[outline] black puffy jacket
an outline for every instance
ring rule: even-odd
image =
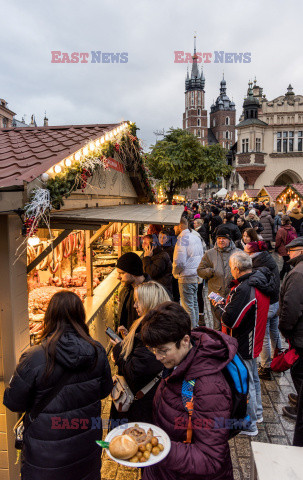
[[[133,350],[125,361],[121,353],[122,343],[116,344],[113,350],[113,354],[115,362],[118,368],[118,374],[124,376],[128,384],[134,395],[156,377],[163,369],[163,364],[157,360],[154,354],[148,350],[146,346],[142,343],[140,332],[135,335]],[[118,413],[113,403],[110,418],[115,419],[126,419],[130,422],[143,422],[152,423],[152,408],[153,400],[158,384],[158,382],[143,398],[133,402],[128,412],[122,413]]]
[[[143,269],[144,273],[150,275],[151,279],[163,285],[172,296],[172,281],[173,277],[172,272],[172,263],[168,253],[160,247],[155,248],[152,256],[146,256],[142,258],[143,265]]]
[[[98,353],[97,361],[94,367],[95,352],[92,346],[86,341],[77,335],[73,327],[67,327],[66,331],[61,337],[57,344],[55,369],[47,381],[43,379],[46,363],[45,351],[42,345],[32,347],[22,355],[9,385],[6,389],[4,395],[4,405],[12,411],[17,412],[29,412],[58,382],[67,369],[75,372],[73,376],[68,379],[67,383],[52,401],[45,408],[35,421],[29,425],[25,432],[21,472],[23,480],[100,480],[101,456],[102,451],[95,441],[102,438],[102,428],[91,428],[93,422],[92,417],[97,419],[101,414],[101,404],[100,400],[108,396],[112,388],[111,372],[104,348],[96,342]]]
[[[270,304],[273,304],[279,301],[280,282],[280,278],[279,271],[277,264],[271,255],[268,251],[263,251],[257,255],[252,257],[253,271],[263,269],[261,268],[266,267],[269,269],[273,276],[274,288],[273,292],[270,297]]]
[[[295,348],[300,350],[301,354],[303,354],[303,255],[300,255],[287,262],[294,267],[286,276],[283,282],[280,293],[279,324],[279,328],[282,334],[285,338],[290,340],[291,345]]]

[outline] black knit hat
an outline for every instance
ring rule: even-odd
[[[142,276],[143,274],[143,266],[141,258],[135,253],[133,252],[129,252],[124,254],[118,259],[116,267],[120,269],[125,272],[135,276]]]
[[[230,233],[230,229],[226,227],[223,225],[222,225],[218,227],[216,231],[216,238],[220,237],[224,237],[230,240],[231,238]]]

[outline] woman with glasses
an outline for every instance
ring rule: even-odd
[[[163,286],[153,281],[149,281],[141,284],[134,289],[134,305],[140,318],[135,321],[130,329],[129,333],[123,328],[122,335],[127,333],[123,341],[116,344],[113,349],[113,359],[118,368],[118,375],[123,376],[134,395],[150,382],[162,371],[163,367],[162,363],[156,359],[155,355],[142,343],[141,336],[141,323],[145,314],[153,308],[162,303],[171,300],[168,294]],[[128,422],[139,421],[150,423],[152,420],[152,405],[153,399],[158,383],[142,398],[134,401],[127,412],[121,413],[117,411],[113,403],[110,418],[114,420],[127,418]]]
[[[187,313],[178,303],[166,302],[147,313],[142,322],[141,336],[143,341],[154,352],[156,359],[162,363],[164,367],[162,378],[155,395],[153,405],[153,423],[163,429],[169,435],[171,442],[171,449],[167,457],[158,464],[144,468],[142,480],[200,480],[204,479],[221,480],[234,480],[228,440],[229,436],[228,428],[232,405],[232,393],[223,372],[224,367],[232,360],[237,351],[237,340],[222,333],[203,327],[191,332],[191,322]],[[192,409],[191,425],[189,421],[189,409]]]

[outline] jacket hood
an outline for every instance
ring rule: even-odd
[[[259,290],[264,294],[268,296],[271,296],[275,291],[275,284],[273,275],[267,267],[262,267],[257,270],[251,274],[250,273],[248,283]]]
[[[217,244],[217,242],[216,242],[214,247],[217,251],[222,252],[230,252],[232,250],[236,249],[235,242],[234,244],[233,240],[230,240],[230,242],[229,246],[224,248],[225,249],[220,249]]]
[[[68,328],[62,335],[59,340],[56,347],[56,353],[55,357],[57,362],[64,367],[70,369],[75,369],[81,367],[92,365],[95,359],[95,351],[92,345],[82,338],[76,333],[74,329]]]
[[[205,327],[200,327],[192,331],[191,337],[194,342],[194,345],[188,355],[173,372],[170,377],[171,380],[182,378],[186,380],[195,379],[199,377],[216,373],[222,370],[234,357],[237,351],[238,345],[237,340],[222,333]]]
[[[269,211],[263,210],[260,216],[260,219],[262,217],[271,216],[271,213]]]
[[[274,270],[276,265],[277,265],[275,261],[268,251],[262,251],[264,252],[259,252],[259,254],[257,256],[253,257],[253,268],[259,268],[259,266],[261,267],[266,264],[269,270]]]

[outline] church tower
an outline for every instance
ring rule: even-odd
[[[199,141],[204,145],[208,144],[207,113],[205,109],[205,78],[203,74],[203,68],[200,73],[197,61],[198,57],[196,53],[196,37],[194,37],[194,53],[192,57],[192,64],[191,75],[188,71],[185,83],[185,112],[183,115],[183,129],[189,131],[198,137]]]
[[[226,81],[223,74],[223,78],[220,84],[220,94],[217,98],[215,103],[211,106],[210,117],[210,127],[213,133],[217,140],[222,146],[228,150],[235,142],[235,126],[236,116],[235,103],[229,99],[226,93]]]

